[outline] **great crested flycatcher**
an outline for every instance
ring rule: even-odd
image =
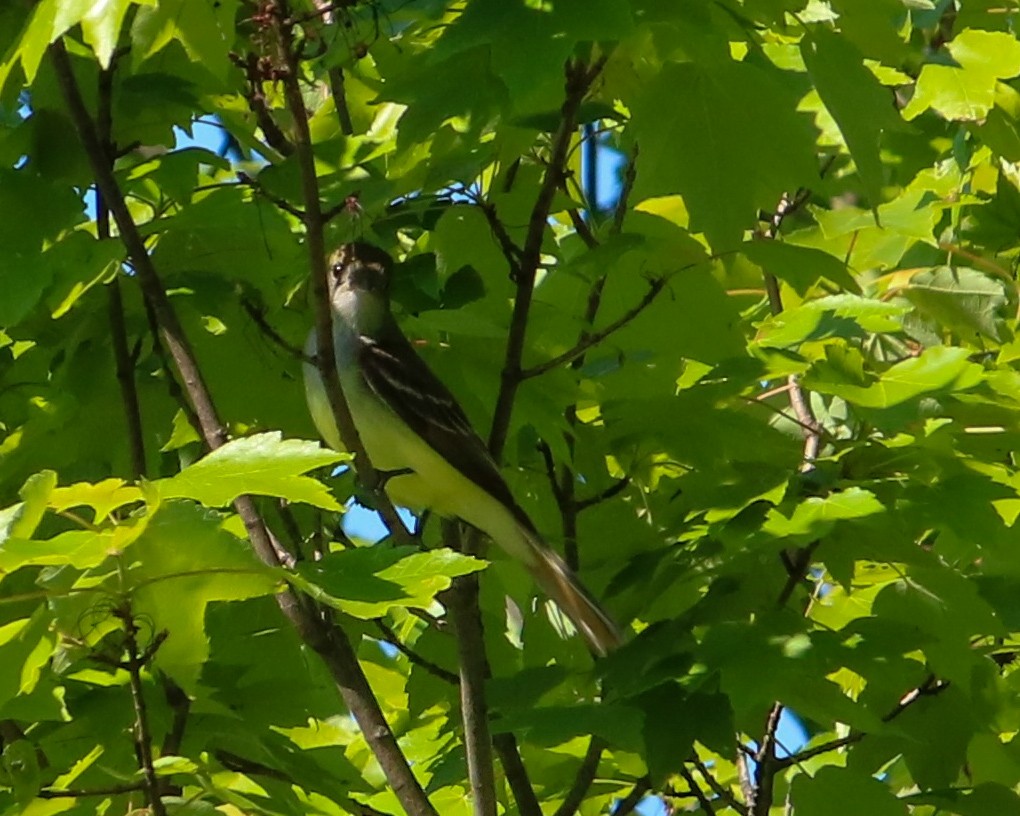
[[[417,511],[430,509],[443,516],[458,518],[480,530],[526,567],[541,587],[572,620],[594,649],[603,655],[621,643],[616,626],[562,559],[545,543],[524,511],[517,505],[496,464],[452,394],[429,369],[400,330],[390,310],[389,289],[392,258],[380,248],[364,243],[343,244],[329,259],[330,294],[333,313],[333,336],[339,379],[357,429],[374,468],[395,473],[386,483],[386,491],[394,502]],[[314,422],[327,443],[335,449],[344,450],[318,369],[307,362],[304,369],[307,399]],[[317,347],[314,331],[305,348],[312,360]]]

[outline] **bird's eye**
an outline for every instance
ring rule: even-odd
[[[343,265],[341,263],[337,263],[332,266],[330,271],[332,275],[335,280],[339,280],[342,274],[343,269]]]

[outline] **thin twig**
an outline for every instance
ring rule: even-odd
[[[551,453],[547,446],[545,450],[546,464],[561,517],[561,526],[564,544],[564,554],[568,565],[576,572],[580,567],[580,555],[578,539],[578,514],[598,502],[599,497],[579,501],[576,496],[576,477],[573,467],[578,420],[577,407],[575,402],[565,409],[565,417],[568,428],[565,439],[569,454],[568,461],[563,464],[557,480]],[[588,294],[583,321],[583,327],[578,337],[577,346],[586,343],[592,336],[592,327],[599,311],[608,275],[603,273],[592,283]],[[629,193],[635,178],[634,156],[632,156],[625,172],[624,186],[617,202],[610,234],[617,235],[622,228]],[[571,369],[578,371],[585,365],[586,349],[570,361]],[[594,235],[589,232],[587,236],[598,243]],[[606,490],[603,497],[608,499],[610,491]],[[620,481],[620,491],[626,485]]]
[[[746,807],[733,794],[731,790],[720,783],[696,754],[692,754],[688,761],[693,764],[708,785],[718,797],[743,816],[747,813]]]
[[[702,810],[709,816],[714,816],[716,811],[711,801],[697,783],[693,775],[683,764],[679,769],[679,774],[687,783],[691,793],[698,802]]]
[[[537,446],[545,467],[547,477],[549,481],[551,489],[558,505],[562,507],[566,500],[556,473],[556,467],[551,448],[545,440],[540,439]]]
[[[498,216],[495,206],[487,201],[480,199],[476,199],[476,203],[488,222],[491,230],[511,270],[511,278],[516,280],[520,263],[522,251],[511,238],[505,226]]]
[[[614,497],[619,494],[630,485],[631,481],[630,476],[624,476],[619,479],[609,487],[599,493],[584,499],[577,499],[575,503],[579,511],[584,510],[597,505]]]
[[[623,315],[597,332],[591,332],[577,342],[574,347],[559,355],[533,367],[520,371],[519,377],[523,380],[538,376],[562,365],[571,362],[579,357],[592,347],[600,343],[616,331],[625,326],[634,319],[646,308],[650,305],[665,287],[666,283],[666,278],[659,278],[651,281],[649,289],[640,301]]]
[[[153,352],[159,361],[165,380],[168,394],[173,402],[180,408],[189,424],[199,438],[203,438],[203,429],[197,414],[189,401],[176,377],[174,368],[168,356],[161,339],[161,332],[156,315],[151,303],[143,297],[143,306],[145,310],[153,346]]]
[[[236,175],[238,179],[239,184],[245,186],[252,188],[255,192],[265,198],[279,208],[292,215],[299,220],[304,222],[306,218],[306,213],[283,198],[267,190],[263,184],[256,178],[244,171],[237,171]]]
[[[814,469],[820,445],[821,436],[820,427],[811,410],[796,374],[791,374],[788,379],[789,389],[789,400],[801,426],[810,429],[805,435],[802,459],[800,470],[804,473]]]
[[[740,396],[739,399],[747,403],[759,406],[787,420],[803,429],[806,433],[817,434],[831,439],[832,435],[821,426],[817,424],[813,426],[805,422],[781,408],[770,403],[759,395],[754,397]],[[787,393],[792,389],[789,383],[779,389],[772,389],[773,396],[777,393]]]
[[[787,580],[777,599],[777,606],[784,607],[789,600],[794,590],[806,576],[812,560],[812,556],[820,544],[822,539],[816,539],[803,548],[794,548],[792,558],[785,550],[781,554],[788,572]]]
[[[132,475],[137,479],[146,475],[146,461],[144,437],[140,405],[135,377],[135,369],[127,343],[127,336],[124,318],[124,309],[118,272],[107,286],[108,302],[108,316],[111,334],[111,342],[114,354],[116,378],[120,388],[126,422],[126,428],[131,455]],[[99,211],[105,211],[105,205],[101,204],[101,198],[97,194],[97,223],[99,219]],[[106,236],[102,236],[102,229],[96,225],[101,237],[109,237],[108,228]]]
[[[383,640],[391,645],[407,658],[410,663],[421,668],[447,683],[456,685],[460,682],[458,675],[429,660],[403,643],[393,630],[385,621],[379,619],[374,622],[383,636]]]
[[[493,745],[500,759],[504,774],[512,792],[520,816],[542,816],[542,811],[526,768],[522,760],[516,738],[511,732],[502,732],[493,735]]]
[[[805,473],[813,470],[820,446],[820,437],[819,426],[811,410],[795,374],[788,378],[790,404],[803,427],[807,427],[800,470]],[[802,187],[792,197],[786,193],[782,195],[774,213],[768,215],[768,226],[760,234],[761,239],[775,240],[778,236],[784,220],[803,206],[810,196],[810,191]],[[784,310],[778,281],[774,274],[764,270],[763,275],[771,313],[776,316]],[[831,162],[821,170],[823,176],[830,166]]]
[[[281,336],[266,319],[263,313],[249,298],[243,296],[239,299],[241,306],[262,333],[289,355],[309,365],[315,365],[315,360],[304,353],[303,349],[291,343]]]
[[[753,758],[753,751],[749,751],[745,745],[738,738],[737,742],[738,750],[736,758],[736,764],[738,776],[738,781],[745,804],[745,812],[754,804],[756,789],[750,774],[749,760]]]
[[[146,791],[146,783],[136,782],[91,789],[69,789],[65,790],[49,789],[43,789],[38,792],[38,797],[42,799],[103,797]]]
[[[589,249],[593,249],[599,246],[599,242],[592,231],[591,228],[577,209],[569,209],[568,214],[575,231]]]
[[[781,770],[793,765],[802,763],[812,758],[856,743],[862,740],[867,736],[867,732],[854,732],[848,735],[801,751],[786,757],[776,759],[776,767]],[[929,675],[925,682],[903,695],[895,707],[882,717],[882,723],[888,723],[894,720],[923,697],[928,697],[937,695],[950,685],[948,681],[938,681],[934,675]]]
[[[650,777],[646,776],[638,780],[630,792],[622,799],[618,802],[617,806],[612,812],[612,816],[629,816],[641,802],[651,787]]]
[[[636,163],[638,156],[638,146],[635,145],[624,172],[622,187],[615,208],[610,234],[615,235],[620,233],[629,207],[629,199],[636,180]]]

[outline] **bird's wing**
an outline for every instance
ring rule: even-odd
[[[511,510],[525,529],[534,530],[533,524],[515,502],[494,461],[454,397],[421,359],[403,334],[395,326],[374,338],[360,335],[358,353],[361,373],[368,388],[434,450],[461,473]]]

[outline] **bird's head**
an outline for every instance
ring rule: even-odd
[[[329,276],[331,300],[336,313],[360,332],[371,332],[382,324],[389,312],[390,276],[393,260],[386,252],[371,244],[360,242],[342,244],[329,257]]]

